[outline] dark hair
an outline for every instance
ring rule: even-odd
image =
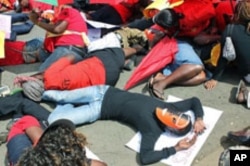
[[[71,130],[71,129],[64,126],[55,126],[50,129],[42,138],[35,147],[31,148],[22,155],[17,165],[20,166],[67,166],[71,165],[78,166],[89,166],[89,161],[86,156],[85,148],[86,142],[86,137],[80,133]]]
[[[246,30],[249,35],[250,33],[250,1],[246,0],[242,0],[238,2],[235,8],[235,10],[234,19],[239,22],[245,25],[246,26]]]
[[[157,13],[153,19],[153,22],[164,28],[178,27],[179,25],[179,19],[183,16],[177,13],[172,9],[163,9],[165,10],[162,10],[158,13]]]
[[[192,126],[192,122],[190,121],[188,125],[184,128],[183,129],[179,129],[177,130],[172,128],[166,127],[169,131],[175,135],[180,136],[182,136],[186,135],[190,130],[191,132]]]
[[[234,15],[236,20],[238,20],[243,23],[248,23],[250,20],[250,1],[246,0],[243,0],[239,1],[235,7],[235,15]]]

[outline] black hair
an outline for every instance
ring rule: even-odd
[[[164,28],[179,27],[179,19],[183,17],[184,16],[176,12],[172,9],[165,9],[163,10],[162,10],[158,13],[157,13],[153,19],[153,22]]]
[[[166,127],[169,131],[175,135],[179,136],[183,136],[186,135],[190,130],[191,132],[192,126],[192,124],[191,119],[189,123],[185,128],[181,129],[177,129],[179,130],[171,128],[166,126]]]

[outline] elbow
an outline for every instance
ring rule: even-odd
[[[150,157],[144,156],[145,155],[140,155],[140,163],[143,165],[148,165],[154,163],[154,162],[149,160]]]

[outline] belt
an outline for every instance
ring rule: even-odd
[[[78,47],[73,45],[63,46],[59,45],[61,46],[56,46],[59,47],[63,47],[68,49],[82,56],[83,57],[87,57],[87,48],[85,47]]]

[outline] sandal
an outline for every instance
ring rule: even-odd
[[[147,85],[150,96],[151,96],[157,99],[164,100],[165,100],[164,92],[160,92],[159,90],[153,88],[153,82],[154,76],[151,76],[151,77],[148,82]]]
[[[237,88],[236,97],[235,95],[237,103],[242,103],[242,101],[241,100],[246,100],[247,98],[247,94],[244,94],[247,92],[247,88],[243,80],[240,80],[240,81]],[[243,98],[244,99],[240,99],[240,95],[242,92],[243,96]]]

